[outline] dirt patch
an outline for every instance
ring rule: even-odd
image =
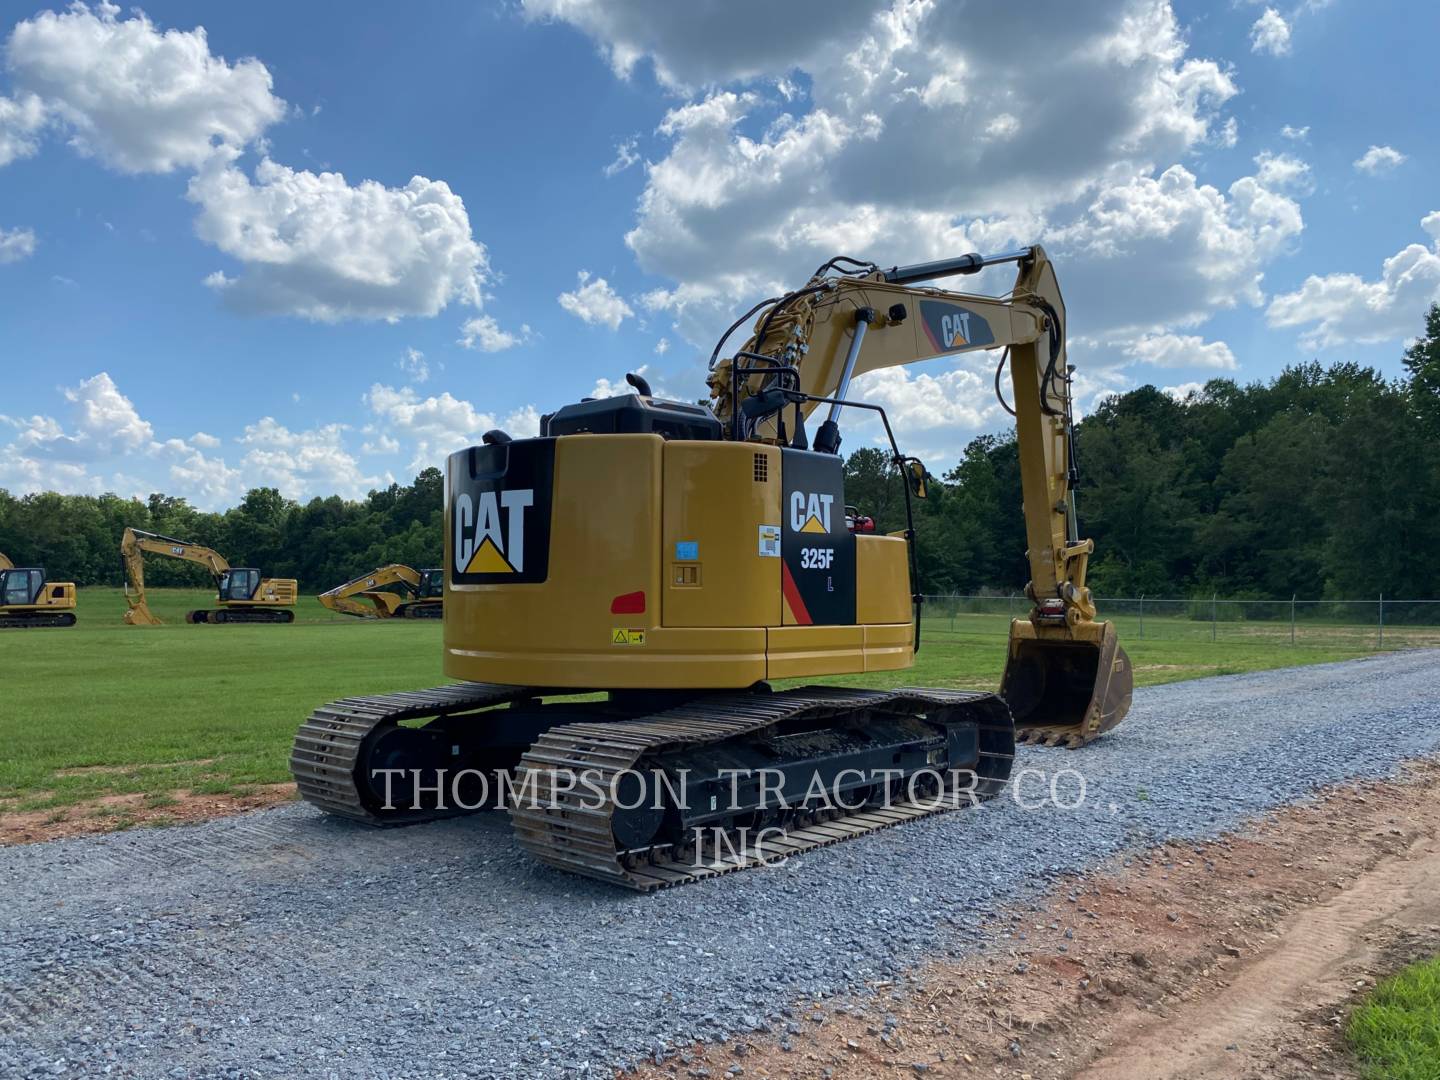
[[[201,766],[211,764],[219,759],[213,758],[202,758],[155,764],[123,765],[100,765],[80,766],[55,770],[54,775],[58,777],[70,777],[90,775],[112,775],[143,772],[148,769],[167,768],[190,766]]]
[[[1208,843],[1165,846],[1122,859],[1095,874],[1063,884],[1041,905],[1012,913],[987,929],[983,951],[966,959],[934,963],[902,984],[871,987],[874,993],[831,1002],[797,1002],[782,1033],[719,1046],[698,1046],[639,1072],[642,1077],[784,1077],[847,1080],[908,1076],[1099,1080],[1354,1076],[1340,1036],[1352,1004],[1382,977],[1417,957],[1440,954],[1440,763],[1418,764],[1400,781],[1337,789],[1315,804],[1287,809],[1256,828]]]
[[[0,845],[28,843],[115,831],[138,826],[167,825],[198,821],[277,805],[296,799],[294,784],[284,783],[249,787],[231,794],[202,794],[181,790],[159,794],[128,794],[103,796],[57,809],[0,813]]]

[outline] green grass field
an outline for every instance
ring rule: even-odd
[[[1348,1030],[1349,1041],[1362,1062],[1367,1080],[1436,1080],[1440,1075],[1440,957],[1410,966],[1382,984],[1352,1017]]]
[[[118,589],[83,589],[80,596],[79,625],[70,629],[0,631],[0,666],[7,689],[0,701],[0,813],[60,808],[110,795],[144,793],[158,803],[175,790],[220,794],[254,785],[287,782],[288,747],[297,724],[318,704],[339,697],[437,685],[445,681],[441,668],[442,627],[438,623],[362,621],[334,615],[306,596],[289,626],[189,626],[182,621],[186,609],[212,605],[206,591],[156,590],[150,606],[169,625],[145,629],[121,624],[125,603]],[[1129,637],[1120,629],[1140,685],[1349,658],[1371,651],[1347,642],[1308,644]],[[994,690],[1004,661],[1005,619],[997,615],[930,620],[915,669],[881,675],[839,677],[828,681],[849,685],[926,685]]]

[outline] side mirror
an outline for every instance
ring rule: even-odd
[[[907,477],[912,494],[917,498],[925,500],[928,496],[928,483],[931,478],[923,463],[916,459],[910,459],[907,463]]]

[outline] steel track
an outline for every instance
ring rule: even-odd
[[[1013,722],[1003,700],[992,694],[924,689],[874,691],[824,687],[810,687],[767,695],[746,694],[704,699],[639,720],[561,725],[542,735],[520,761],[515,788],[527,794],[528,805],[512,806],[511,816],[519,844],[540,861],[560,869],[642,891],[671,887],[765,864],[909,821],[969,805],[969,794],[962,792],[846,813],[821,822],[787,830],[766,841],[710,858],[703,853],[679,852],[669,846],[617,852],[611,826],[614,804],[596,806],[595,789],[554,785],[554,778],[567,770],[594,770],[595,787],[614,793],[610,781],[617,773],[641,767],[648,756],[757,734],[784,721],[842,720],[857,711],[910,715],[937,711],[962,711],[981,728],[981,783],[976,785],[977,800],[995,796],[1008,776],[1013,755]],[[533,774],[537,797],[528,797],[526,773]]]
[[[1013,722],[1001,698],[991,694],[925,689],[882,691],[813,687],[770,694],[743,693],[705,698],[640,719],[564,724],[545,732],[522,757],[513,788],[526,796],[509,810],[521,847],[546,865],[642,891],[674,886],[764,864],[916,819],[971,805],[970,791],[946,792],[914,801],[905,799],[769,832],[764,842],[723,857],[665,846],[618,851],[612,830],[613,804],[593,805],[595,790],[555,784],[557,773],[590,771],[600,789],[614,791],[608,780],[655,755],[755,735],[786,721],[842,723],[856,713],[907,715],[960,712],[980,729],[980,761],[974,795],[978,801],[995,796],[1008,778],[1014,751]],[[408,825],[469,812],[379,808],[363,783],[366,747],[371,736],[402,721],[433,720],[536,696],[535,688],[479,683],[463,683],[426,690],[344,699],[317,708],[296,733],[290,764],[302,798],[324,811],[376,826]]]

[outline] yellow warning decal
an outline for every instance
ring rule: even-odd
[[[644,646],[646,639],[646,631],[642,629],[634,629],[616,628],[612,630],[611,643],[617,646]]]
[[[476,574],[487,573],[515,573],[514,569],[501,553],[491,538],[487,536],[478,547],[463,572]]]
[[[828,531],[817,516],[811,515],[806,520],[800,531],[807,533],[827,533]]]

